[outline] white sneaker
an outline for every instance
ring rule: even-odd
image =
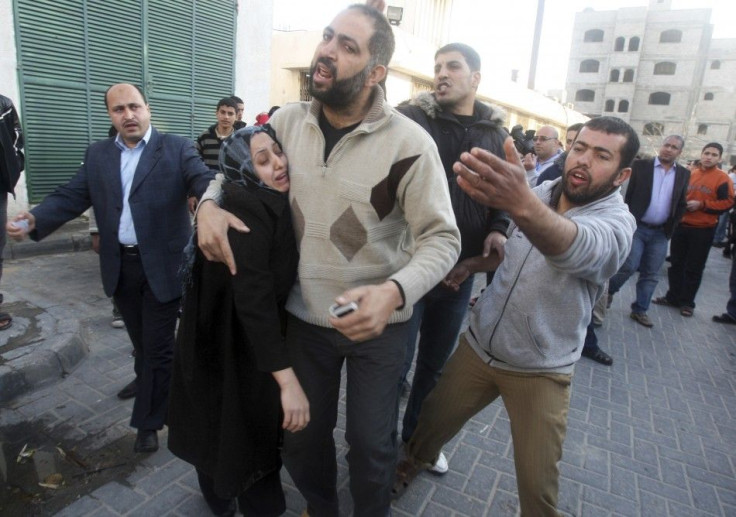
[[[111,325],[113,328],[120,329],[125,327],[125,325],[122,319],[123,318],[115,317],[111,320]]]
[[[432,473],[438,475],[442,475],[448,472],[449,468],[448,462],[443,452],[440,452],[437,460],[433,466],[428,470]]]

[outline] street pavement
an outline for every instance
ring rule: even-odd
[[[675,309],[653,305],[649,313],[656,326],[649,330],[630,320],[628,306],[633,299],[633,278],[616,297],[602,328],[598,329],[601,347],[614,357],[612,368],[583,359],[576,365],[566,442],[560,468],[559,509],[567,516],[736,516],[736,327],[711,322],[711,316],[725,311],[730,263],[715,248],[711,254],[693,318],[683,318]],[[0,406],[0,482],[5,482],[0,500],[0,515],[114,516],[209,515],[200,495],[193,469],[166,450],[166,433],[161,433],[161,449],[152,455],[132,455],[133,430],[127,426],[133,402],[117,400],[115,393],[133,378],[131,347],[125,331],[110,327],[111,306],[101,289],[96,255],[91,250],[6,260],[3,282],[6,304],[23,303],[79,324],[79,333],[89,353],[62,375]],[[451,470],[444,477],[422,473],[393,510],[396,516],[513,516],[519,514],[508,417],[499,400],[475,416],[445,448]],[[342,514],[352,513],[345,456],[343,391],[336,434]],[[289,516],[299,515],[306,505],[283,470]],[[57,470],[65,482],[55,489],[37,486],[37,480],[53,486],[60,479],[47,477]],[[15,461],[22,446],[38,451],[34,457]],[[664,272],[656,295],[663,294],[666,284]]]

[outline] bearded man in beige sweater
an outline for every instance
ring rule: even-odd
[[[307,500],[309,515],[338,516],[336,451],[334,440],[342,365],[347,364],[346,436],[351,489],[355,516],[381,516],[390,514],[390,491],[397,450],[398,381],[404,359],[412,305],[443,278],[457,261],[460,244],[443,168],[434,142],[420,127],[388,106],[379,83],[385,78],[394,47],[393,33],[383,14],[367,5],[354,5],[339,14],[325,30],[314,55],[310,78],[311,103],[293,103],[277,111],[271,121],[290,161],[290,201],[300,255],[299,276],[286,306],[290,314],[286,341],[294,352],[293,366],[310,402],[311,423],[301,433],[286,433],[282,459],[298,489]],[[228,226],[244,232],[243,223],[208,201],[203,202],[197,217],[199,245],[209,259],[225,261],[235,273],[227,238]],[[330,317],[328,307],[334,303],[356,302],[358,309],[341,318]],[[217,201],[220,187],[212,185],[208,196]]]

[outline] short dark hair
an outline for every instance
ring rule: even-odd
[[[464,58],[472,72],[478,72],[481,68],[481,58],[477,51],[468,45],[456,42],[445,45],[436,51],[434,58],[436,60],[439,55],[451,52],[459,52]]]
[[[385,16],[376,9],[365,4],[352,4],[346,9],[353,10],[357,10],[367,17],[373,20],[374,32],[369,41],[368,45],[368,49],[371,56],[370,66],[381,65],[387,67],[393,55],[395,48],[395,38],[390,24]]]
[[[106,90],[104,94],[104,101],[106,109],[109,108],[108,103],[107,97],[109,92],[112,87],[123,84],[127,84],[134,87],[139,92],[143,99],[144,102],[147,106],[148,102],[146,96],[141,87],[137,85],[130,83],[116,83],[109,86]]]
[[[705,150],[707,148],[714,148],[718,150],[720,155],[724,154],[723,153],[723,146],[719,143],[715,142],[711,142],[707,144],[706,144],[701,151],[701,152]]]
[[[218,101],[216,108],[217,112],[223,106],[231,107],[237,111],[238,107],[237,106],[237,101],[235,101],[233,97],[224,97]]]
[[[568,127],[567,127],[566,131],[570,131],[579,132],[582,128],[584,124],[582,123],[575,123]]]
[[[679,142],[681,151],[684,147],[685,142],[684,138],[680,135],[676,134],[672,134],[667,136],[663,139],[663,143],[670,139],[675,139]]]
[[[619,170],[629,167],[636,156],[640,147],[640,142],[636,132],[631,126],[620,118],[609,116],[601,116],[589,120],[582,126],[595,131],[601,131],[610,134],[625,136],[626,141],[621,150],[620,155]]]
[[[240,97],[233,95],[232,94],[231,99],[234,101],[238,104],[244,104],[244,102]]]

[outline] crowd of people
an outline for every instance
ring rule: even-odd
[[[167,424],[169,450],[195,467],[203,497],[215,515],[281,515],[286,507],[280,476],[282,461],[307,504],[303,516],[339,515],[335,440],[342,369],[347,370],[345,423],[351,493],[356,516],[390,516],[391,504],[425,468],[442,475],[450,468],[442,449],[472,416],[500,397],[509,415],[521,512],[525,515],[557,515],[559,475],[575,363],[583,356],[609,366],[614,359],[598,347],[595,329],[611,300],[631,275],[639,273],[630,319],[648,328],[654,325],[647,313],[650,302],[675,307],[684,318],[693,316],[697,292],[719,219],[734,206],[734,182],[718,167],[724,149],[715,141],[704,146],[698,163],[689,170],[677,163],[685,141],[669,134],[653,159],[636,159],[640,144],[635,130],[619,118],[603,116],[567,128],[564,147],[557,128],[543,125],[532,138],[534,152],[520,154],[503,125],[503,114],[476,99],[482,63],[477,51],[462,43],[445,44],[434,55],[434,89],[392,108],[382,87],[396,43],[379,1],[342,10],[324,30],[310,66],[310,102],[295,103],[260,114],[252,127],[242,121],[244,103],[239,97],[224,97],[215,106],[216,122],[194,141],[155,130],[144,92],[133,84],[113,84],[103,97],[115,134],[89,146],[77,175],[38,205],[3,225],[11,237],[39,240],[93,207],[103,286],[119,311],[134,348],[135,380],[117,395],[135,399],[130,425],[137,429],[134,451],[146,454],[158,450],[158,432]],[[22,136],[13,105],[2,96],[2,190],[11,193],[23,165]],[[476,273],[489,272],[487,287],[471,308],[468,330],[461,335]],[[727,311],[712,320],[736,325],[736,260]],[[416,364],[399,438],[398,407],[416,352]],[[669,245],[671,262],[666,295],[653,297]],[[13,321],[0,313],[0,331]]]

